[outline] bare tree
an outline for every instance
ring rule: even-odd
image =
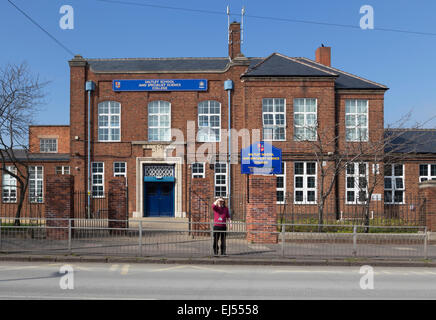
[[[347,166],[353,166],[356,162],[360,171],[365,171],[365,173],[360,172],[360,177],[354,180],[355,187],[360,191],[355,203],[362,205],[362,216],[364,220],[364,225],[368,227],[370,223],[370,208],[374,193],[378,186],[384,186],[385,182],[385,173],[387,169],[392,170],[392,167],[401,165],[409,159],[415,158],[417,147],[424,145],[431,142],[424,139],[424,131],[420,131],[431,119],[421,123],[417,123],[411,128],[405,129],[405,124],[409,122],[411,117],[411,112],[409,112],[392,125],[388,125],[380,138],[375,140],[365,139],[352,144],[348,148],[347,153],[354,155],[347,161]],[[412,137],[406,133],[411,131],[417,132]],[[396,194],[389,195],[394,198]],[[370,228],[365,228],[366,233]],[[404,181],[400,182],[404,184]]]
[[[1,170],[4,174],[8,174],[16,180],[17,184],[17,207],[15,217],[15,226],[20,224],[20,217],[29,182],[29,155],[28,148],[29,128],[42,103],[45,95],[43,89],[47,84],[47,82],[41,82],[38,76],[33,76],[25,62],[19,65],[8,64],[0,69],[0,152]]]

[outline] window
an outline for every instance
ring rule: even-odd
[[[5,203],[13,203],[17,202],[17,182],[16,178],[9,174],[4,171],[1,172],[3,172],[2,177],[2,201]],[[15,174],[17,173],[16,167],[12,166],[6,166],[6,170]]]
[[[56,174],[67,175],[71,174],[70,173],[70,166],[56,166],[55,171]]]
[[[210,100],[208,101],[204,101],[199,103],[198,108],[198,125],[199,129],[198,136],[198,142],[220,142],[221,114],[221,106],[219,102]]]
[[[363,141],[368,141],[368,100],[352,99],[348,99],[345,101],[346,115],[345,113],[346,136],[346,141],[356,142]]]
[[[41,166],[30,166],[29,169],[29,199],[30,203],[42,203],[43,201],[43,167]]]
[[[93,162],[92,165],[91,170],[92,192],[92,196],[95,197],[104,197],[104,163],[102,162]]]
[[[215,163],[215,197],[227,197],[227,163]]]
[[[385,165],[384,172],[384,193],[385,203],[394,203],[399,204],[404,203],[404,166],[401,164],[396,164],[392,165]]]
[[[112,101],[106,101],[98,104],[98,141],[105,141],[109,142],[114,141],[120,141],[120,117],[121,107],[120,103]]]
[[[263,129],[263,139],[273,141],[285,141],[285,129],[286,125],[285,114],[285,99],[277,98],[262,99],[262,107]]]
[[[346,203],[351,204],[364,203],[367,199],[367,195],[368,163],[349,163],[346,168]]]
[[[316,162],[296,162],[294,165],[294,193],[295,191],[294,202],[297,204],[316,203],[316,179],[317,175],[316,170]]]
[[[43,153],[57,153],[58,150],[57,145],[57,139],[49,139],[43,138],[45,139],[40,139],[40,152]]]
[[[192,178],[205,178],[205,163],[192,163],[191,167],[192,173]]]
[[[421,164],[419,167],[419,182],[431,180],[436,180],[436,164]]]
[[[277,174],[276,177],[276,185],[277,203],[282,205],[285,201],[286,187],[286,173],[285,168],[286,170],[285,162],[282,161],[281,165],[282,169],[282,174]]]
[[[148,104],[148,141],[171,141],[171,119],[170,121],[171,110],[170,103],[166,101],[153,101]]]
[[[114,177],[127,177],[127,166],[126,162],[114,162]]]
[[[317,139],[317,99],[294,99],[294,140],[299,141],[316,141]]]

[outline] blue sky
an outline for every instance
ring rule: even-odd
[[[332,66],[386,85],[391,89],[385,94],[385,125],[394,123],[403,115],[412,110],[411,126],[436,116],[436,35],[430,36],[406,33],[377,31],[377,27],[435,33],[436,0],[409,1],[399,0],[334,0],[278,1],[238,0],[217,1],[184,0],[147,1],[143,0],[122,0],[118,1],[222,12],[222,15],[111,3],[94,0],[37,0],[11,0],[73,52],[89,58],[164,57],[227,57],[227,26],[226,5],[230,5],[233,20],[240,20],[239,12],[244,5],[248,16],[245,20],[243,53],[250,57],[267,56],[275,51],[290,56],[301,56],[313,59],[316,48],[322,43],[332,47]],[[0,64],[27,62],[34,73],[51,82],[47,89],[47,103],[35,118],[35,124],[69,124],[69,69],[67,61],[73,57],[58,45],[5,0],[0,2],[0,35],[3,44],[0,51]],[[361,16],[359,12],[362,5],[373,5],[375,16],[375,30],[299,23],[250,17],[257,16],[316,21],[320,22],[358,26]],[[74,30],[62,30],[58,22],[62,16],[59,12],[62,5],[71,5],[74,9]],[[436,121],[430,121],[425,127],[436,127]]]

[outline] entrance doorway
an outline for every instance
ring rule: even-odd
[[[144,217],[174,217],[174,182],[144,182]]]
[[[175,217],[174,192],[175,187],[174,170],[174,165],[169,165],[143,165],[144,174],[143,189],[144,194],[143,217]]]

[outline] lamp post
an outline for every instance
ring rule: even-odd
[[[90,217],[91,213],[91,209],[90,205],[91,201],[91,149],[91,98],[91,92],[95,90],[95,83],[92,81],[87,81],[85,87],[85,89],[88,93],[88,111],[87,115],[88,119],[88,128],[87,151],[87,206],[88,220]]]
[[[231,151],[232,153],[231,146],[231,96],[231,92],[233,89],[233,81],[231,80],[226,80],[224,83],[224,89],[227,91],[228,95],[228,169],[227,167],[228,173],[228,203],[229,213],[231,217]]]

